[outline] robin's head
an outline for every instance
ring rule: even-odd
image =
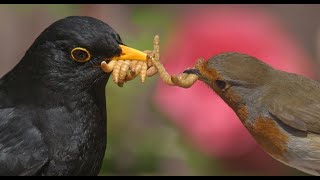
[[[98,79],[106,79],[107,75],[101,70],[100,65],[102,61],[119,60],[146,60],[146,54],[142,52],[124,45],[118,33],[107,24],[95,18],[82,16],[70,16],[55,22],[42,32],[27,52],[21,63],[24,64],[28,64],[28,67],[32,67],[33,74],[40,77],[43,81],[55,86],[72,87],[79,86],[83,88],[89,87]]]
[[[235,108],[240,105],[246,103],[248,100],[256,95],[259,96],[260,91],[258,91],[266,82],[270,81],[272,70],[272,68],[268,65],[251,56],[244,54],[232,52],[227,53],[223,53],[215,56],[211,58],[207,61],[202,60],[198,62],[195,69],[186,70],[185,72],[188,73],[198,74],[200,80],[204,82],[208,85],[220,96],[233,108]]]

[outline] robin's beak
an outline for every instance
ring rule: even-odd
[[[147,54],[143,52],[133,48],[122,45],[119,45],[122,51],[123,52],[119,55],[121,56],[112,57],[111,60],[133,60],[146,61],[147,59]]]
[[[199,80],[206,82],[209,82],[208,78],[207,78],[203,75],[199,69],[188,69],[183,72],[184,73],[189,74],[193,74],[197,75]]]
[[[194,74],[200,76],[201,76],[201,74],[199,70],[197,69],[188,69],[186,70],[182,73],[190,74]]]

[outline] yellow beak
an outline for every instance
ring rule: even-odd
[[[146,61],[147,59],[147,54],[143,52],[133,48],[128,47],[123,45],[119,45],[122,50],[122,52],[120,56],[113,57],[111,60],[135,60]]]

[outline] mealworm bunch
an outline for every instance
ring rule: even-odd
[[[144,51],[148,56],[147,61],[127,60],[111,60],[108,64],[104,61],[100,64],[104,72],[108,73],[112,72],[112,79],[118,86],[122,87],[124,83],[133,79],[140,74],[141,83],[145,81],[146,77],[150,77],[153,76],[159,72],[160,77],[164,83],[173,86],[177,86],[185,88],[191,87],[198,79],[198,75],[182,73],[178,75],[169,75],[162,64],[159,62],[160,56],[160,46],[159,44],[160,40],[158,35],[155,35],[153,43],[153,51],[148,50]]]
[[[158,55],[154,49],[154,51],[146,50],[147,51],[143,51],[148,55],[147,60],[148,61],[128,60],[112,60],[108,63],[107,64],[104,60],[101,64],[101,67],[104,72],[108,73],[112,72],[112,79],[118,86],[122,87],[125,82],[132,80],[137,76],[140,75],[140,78],[141,82],[145,82],[146,77],[150,77],[154,75],[158,72],[156,68],[154,67],[152,62],[151,60],[153,56],[158,57],[159,57],[159,53]],[[153,46],[159,46],[159,40],[158,40],[156,45]],[[159,36],[156,36],[155,39],[159,39]]]
[[[101,68],[102,68],[104,72],[108,73],[112,72],[112,79],[118,86],[122,87],[124,83],[133,79],[140,74],[140,78],[142,82],[144,82],[146,77],[146,72],[148,68],[146,62],[134,60],[112,60],[108,63],[107,64],[104,60],[101,64]]]

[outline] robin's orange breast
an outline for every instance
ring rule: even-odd
[[[246,127],[247,127],[251,134],[260,146],[267,152],[274,157],[285,162],[287,161],[285,154],[288,150],[288,143],[289,137],[281,131],[282,131],[273,119],[268,117],[260,117],[255,120],[253,124],[247,124]]]

